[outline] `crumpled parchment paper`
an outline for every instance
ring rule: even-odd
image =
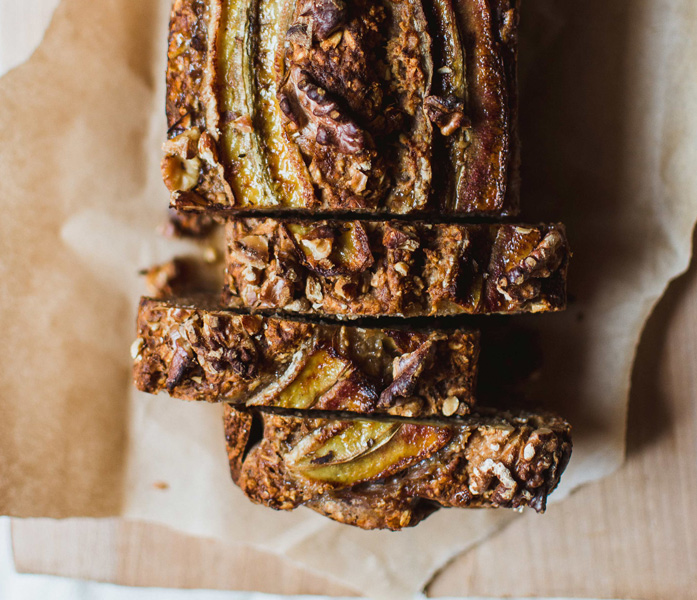
[[[399,533],[365,532],[333,523],[306,509],[281,514],[251,504],[229,483],[220,407],[139,395],[131,387],[129,347],[133,337],[136,301],[143,288],[137,270],[176,254],[200,251],[194,244],[166,241],[156,233],[165,216],[167,195],[159,176],[160,145],[164,137],[164,66],[169,2],[62,0],[42,45],[28,62],[0,79],[0,330],[4,335],[0,351],[0,513],[27,517],[120,516],[162,523],[188,533],[256,545],[285,555],[367,594],[394,598],[414,594],[448,560],[516,517],[505,511],[440,511],[417,528]],[[634,352],[644,322],[669,281],[687,268],[697,208],[697,5],[691,0],[591,0],[581,3],[527,0],[522,13],[521,100],[524,169],[523,219],[565,221],[574,252],[569,286],[573,300],[566,314],[520,317],[513,322],[539,332],[546,358],[535,390],[541,404],[564,414],[575,427],[575,449],[556,501],[580,484],[606,476],[622,464],[629,383]]]

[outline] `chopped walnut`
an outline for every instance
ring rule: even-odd
[[[339,276],[334,286],[334,290],[337,296],[345,300],[351,300],[356,298],[358,289],[356,284],[350,277]]]
[[[318,304],[322,302],[323,295],[322,291],[322,287],[319,281],[312,277],[308,277],[306,285],[306,296],[312,303]]]
[[[408,274],[408,266],[405,262],[401,261],[394,265],[394,269],[401,275],[403,276],[407,276]]]
[[[387,404],[392,403],[394,397],[407,397],[413,392],[424,369],[430,362],[434,355],[436,347],[431,340],[420,345],[417,349],[412,352],[403,354],[394,359],[393,366],[393,380],[389,387],[382,392],[380,399],[382,403]]]
[[[513,301],[528,301],[538,297],[541,289],[540,280],[550,277],[560,266],[566,254],[565,241],[561,234],[556,230],[552,230],[541,240],[531,252],[497,282],[497,288],[502,295]]]
[[[200,174],[201,162],[199,158],[184,159],[175,155],[166,155],[163,159],[161,165],[163,179],[170,192],[181,191],[179,192],[188,191],[194,188],[198,182]]]
[[[245,255],[261,261],[266,264],[269,259],[269,253],[268,240],[262,236],[258,235],[248,235],[239,240],[240,247],[244,250]]]
[[[332,251],[333,239],[331,238],[327,238],[309,239],[305,238],[301,239],[301,243],[310,253],[314,260],[320,261],[329,257]]]
[[[215,167],[218,163],[218,156],[216,142],[209,132],[205,131],[201,135],[198,144],[198,153],[201,158],[206,161],[210,165]]]
[[[366,230],[359,222],[345,223],[321,224],[317,226],[309,226],[298,223],[288,223],[286,227],[294,244],[298,249],[304,263],[313,271],[323,276],[333,276],[361,272],[373,264],[373,259]]]
[[[426,98],[424,103],[427,116],[440,130],[444,136],[451,136],[457,129],[468,125],[468,121],[464,114],[464,104],[453,97],[443,98],[435,96],[430,96]]]
[[[292,301],[293,287],[289,280],[283,277],[277,275],[269,278],[262,286],[260,292],[260,301],[265,306],[284,307]]]
[[[132,344],[130,348],[130,353],[133,360],[136,360],[140,355],[142,349],[144,345],[144,341],[142,337],[138,337]]]
[[[302,0],[299,4],[298,10],[301,16],[308,17],[313,25],[313,34],[320,40],[324,40],[331,36],[338,28],[344,24],[347,14],[346,2],[343,0]]]
[[[560,265],[564,256],[564,239],[558,231],[553,230],[548,233],[530,254],[525,258],[514,268],[507,275],[508,282],[514,285],[520,285],[528,279],[532,277],[541,278],[548,278]]]
[[[168,141],[163,144],[164,155],[161,165],[163,179],[168,189],[172,192],[179,191],[179,192],[188,191],[194,188],[199,180],[201,169],[201,161],[197,155],[197,147],[201,133],[198,128],[193,128]]]
[[[314,134],[315,141],[322,146],[334,146],[340,151],[347,154],[356,154],[366,147],[366,137],[362,129],[351,119],[346,115],[337,102],[330,97],[325,90],[314,83],[308,73],[297,68],[293,68],[290,73],[289,84],[293,90],[292,96],[287,92],[281,96],[279,103],[286,116],[299,125],[307,132],[302,135]]]
[[[234,242],[230,249],[230,254],[236,263],[255,269],[263,270],[267,265],[269,258],[268,240],[260,236],[254,235],[246,236]]]
[[[197,155],[197,149],[201,133],[198,128],[192,128],[177,136],[168,140],[164,143],[162,148],[166,156],[177,156],[183,160],[194,159]]]

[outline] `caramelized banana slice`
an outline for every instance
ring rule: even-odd
[[[270,177],[280,185],[280,196],[282,204],[287,207],[313,209],[319,205],[309,172],[304,162],[297,144],[286,131],[283,125],[284,114],[283,105],[279,103],[279,83],[283,76],[283,57],[285,50],[285,36],[291,24],[294,12],[294,3],[286,0],[258,0],[258,45],[254,60],[256,80],[255,100],[257,111],[256,123],[264,143],[265,155]]]
[[[508,46],[516,43],[517,13],[514,0],[454,0],[454,9],[461,38],[465,43],[464,50],[466,62],[467,92],[467,115],[470,121],[469,142],[464,151],[464,167],[457,181],[455,211],[471,211],[502,210],[508,214],[517,212],[517,189],[508,190],[509,171],[517,171],[517,155],[512,150],[517,133],[514,128],[517,110],[515,86],[510,84],[515,71],[515,50],[511,51]]]
[[[228,178],[231,183],[237,206],[278,206],[282,204],[276,185],[269,176],[262,140],[254,122],[256,110],[253,58],[257,51],[257,44],[253,33],[255,2],[251,0],[223,0],[218,61],[217,65],[221,114],[225,116],[221,123],[223,154]]]
[[[307,478],[340,486],[354,485],[361,482],[385,478],[406,468],[424,459],[445,445],[451,436],[451,432],[446,428],[431,427],[426,425],[378,423],[366,421],[358,421],[351,424],[349,428],[332,438],[323,446],[310,456],[304,456],[293,465],[289,465],[291,469],[298,470]]]
[[[467,414],[473,402],[479,349],[478,334],[464,330],[419,332],[310,323],[253,315],[242,315],[219,309],[204,297],[193,302],[160,300],[143,298],[139,307],[137,339],[133,346],[135,383],[139,390],[154,393],[166,390],[171,396],[187,400],[222,401],[243,405],[401,415]]]
[[[547,498],[557,485],[571,454],[570,425],[556,416],[491,411],[458,419],[426,424],[412,421],[377,421],[361,416],[349,420],[345,416],[314,418],[309,413],[304,416],[288,416],[258,412],[243,415],[230,406],[225,408],[225,425],[231,471],[234,481],[251,500],[278,509],[289,510],[305,505],[338,521],[369,529],[380,528],[398,529],[414,525],[438,507],[531,507],[544,512]],[[256,419],[261,422],[263,432],[253,438],[251,422]]]
[[[311,408],[328,391],[336,384],[344,373],[351,368],[349,361],[339,356],[329,347],[306,352],[302,351],[297,353],[287,371],[279,379],[247,401],[247,405],[271,405],[284,408],[301,409]]]
[[[294,448],[285,456],[284,461],[289,468],[302,471],[314,471],[320,466],[325,467],[339,465],[343,465],[367,454],[377,450],[392,439],[399,429],[399,424],[370,422],[361,421],[352,423],[346,422],[340,430],[336,430],[335,424],[322,427],[302,438]],[[321,479],[323,477],[312,477],[312,473],[307,475],[312,478]]]

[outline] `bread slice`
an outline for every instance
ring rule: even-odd
[[[175,208],[186,210],[246,210],[383,214],[411,214],[416,213],[510,215],[518,211],[517,61],[517,0],[460,0],[426,3],[416,0],[373,2],[366,0],[323,2],[312,0],[175,0],[171,16],[167,74],[168,138],[161,170]]]
[[[252,501],[280,510],[291,510],[303,505],[340,522],[368,529],[400,529],[414,525],[440,507],[489,507],[520,508],[529,506],[539,512],[545,511],[547,497],[557,485],[571,454],[570,425],[558,417],[525,413],[492,412],[439,422],[408,420],[371,420],[364,418],[297,416],[241,411],[225,406],[225,428],[232,479]]]
[[[420,331],[384,328],[380,329],[304,322],[256,315],[245,315],[209,307],[199,299],[192,303],[143,298],[139,306],[137,338],[133,346],[135,384],[138,389],[151,393],[167,391],[171,396],[185,400],[224,401],[250,406],[260,405],[295,409],[338,410],[410,416],[467,414],[473,402],[479,347],[479,333],[468,330],[438,330]]]
[[[302,314],[333,315],[349,318],[368,316],[403,316],[408,317],[557,311],[566,308],[566,277],[569,253],[564,226],[559,224],[530,226],[509,224],[481,225],[410,223],[394,221],[317,221],[307,222],[267,219],[233,219],[226,224],[226,271],[224,300],[230,306],[255,310],[271,310]]]

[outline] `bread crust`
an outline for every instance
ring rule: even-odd
[[[372,3],[356,2],[329,17],[319,10],[325,4],[310,0],[266,0],[230,3],[224,0],[175,0],[171,14],[167,78],[168,141],[164,147],[163,174],[175,209],[200,211],[257,210],[270,211],[383,214],[443,213],[500,216],[518,213],[517,78],[517,2],[476,0],[439,1],[425,12],[421,1]],[[266,35],[279,39],[278,47],[270,47]],[[459,80],[447,73],[460,72]]]

